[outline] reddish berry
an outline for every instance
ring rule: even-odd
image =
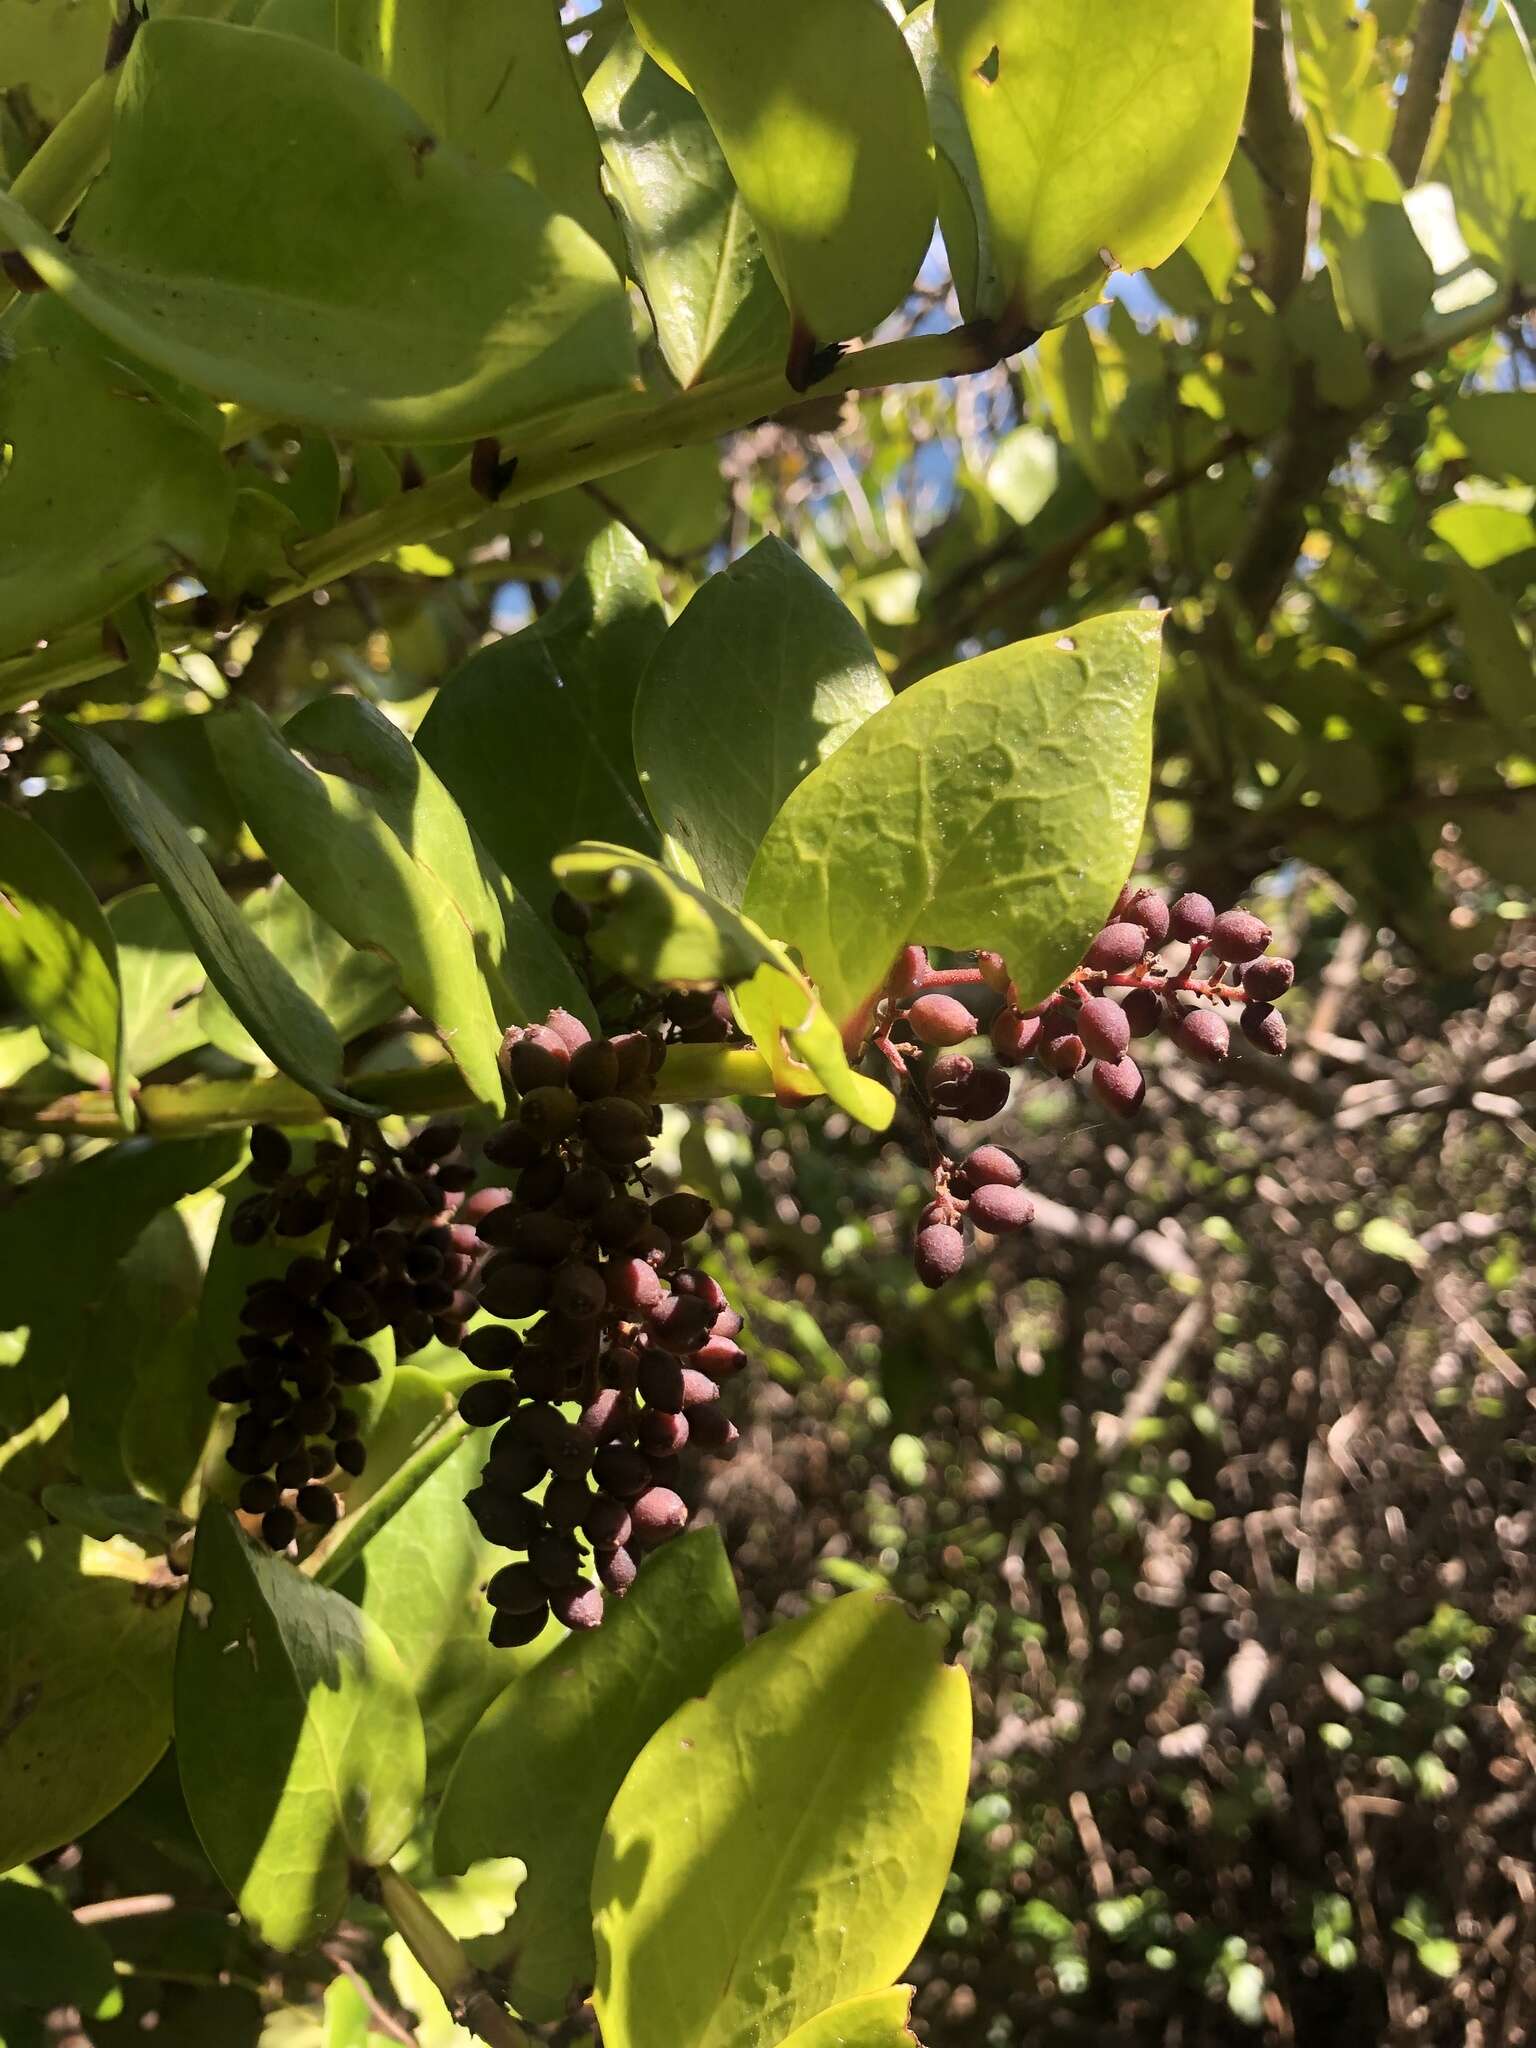
[[[1148,934],[1141,925],[1127,921],[1118,921],[1104,927],[1094,940],[1085,957],[1084,965],[1091,970],[1109,972],[1124,972],[1139,962],[1147,948]]]
[[[1215,920],[1209,943],[1219,959],[1229,963],[1240,964],[1254,961],[1266,950],[1273,936],[1271,928],[1250,912],[1238,909],[1227,912]]]
[[[1042,1026],[1039,1016],[1025,1017],[1011,1007],[998,1012],[991,1025],[990,1034],[994,1050],[999,1060],[1009,1066],[1021,1064],[1035,1053],[1042,1036]]]
[[[1271,1004],[1254,1002],[1247,1005],[1241,1013],[1240,1026],[1246,1039],[1260,1051],[1273,1056],[1284,1054],[1287,1044],[1287,1031],[1284,1018]]]
[[[1131,1037],[1130,1026],[1120,1005],[1105,996],[1086,1000],[1079,1009],[1077,1031],[1091,1056],[1103,1060],[1117,1059],[1127,1051]]]
[[[965,1242],[959,1230],[950,1225],[934,1224],[919,1232],[914,1248],[914,1266],[918,1277],[925,1286],[936,1289],[955,1276],[962,1268],[965,1258]]]
[[[1101,1060],[1095,1064],[1091,1077],[1091,1083],[1099,1100],[1116,1115],[1128,1118],[1136,1113],[1145,1099],[1146,1088],[1145,1079],[1137,1063],[1127,1055],[1112,1061]]]
[[[922,1043],[933,1046],[951,1046],[959,1044],[976,1035],[980,1029],[978,1021],[963,1003],[948,995],[934,994],[918,998],[907,1013],[907,1019],[914,1033]]]
[[[963,1174],[967,1188],[973,1190],[989,1185],[1018,1188],[1024,1178],[1024,1170],[1020,1161],[1011,1153],[998,1146],[984,1146],[972,1153],[964,1163]]]
[[[988,1184],[976,1189],[969,1203],[970,1219],[976,1227],[993,1234],[1009,1234],[1024,1229],[1034,1218],[1034,1202],[1023,1188]]]
[[[1052,1073],[1064,1079],[1076,1074],[1086,1061],[1087,1053],[1082,1039],[1074,1033],[1050,1041],[1042,1050],[1041,1063]]]
[[[1241,978],[1245,993],[1255,1002],[1273,1002],[1286,994],[1295,982],[1295,964],[1293,960],[1277,956],[1255,959],[1243,966]]]
[[[1122,914],[1126,920],[1139,925],[1145,930],[1152,945],[1161,946],[1170,934],[1171,914],[1168,906],[1160,895],[1150,890],[1141,890],[1134,895]]]
[[[1215,922],[1216,914],[1210,899],[1196,892],[1186,892],[1172,904],[1170,916],[1170,933],[1173,938],[1183,943],[1209,937]]]
[[[1230,1030],[1224,1018],[1209,1010],[1195,1009],[1184,1014],[1178,1025],[1178,1041],[1189,1054],[1206,1064],[1219,1065],[1227,1059],[1230,1048]]]

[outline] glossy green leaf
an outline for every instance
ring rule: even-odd
[[[668,633],[646,669],[635,711],[635,756],[647,801],[662,832],[687,849],[705,886],[728,904],[739,904],[757,847],[788,794],[817,764],[831,756],[864,720],[890,702],[892,693],[863,629],[827,584],[778,537],[770,536],[700,589]]]
[[[749,215],[698,101],[646,55],[627,26],[620,33],[586,87],[586,99],[600,142],[607,178],[621,208],[631,264],[650,308],[664,361],[684,389],[782,356],[788,339],[788,317]]]
[[[1044,330],[1095,301],[1111,269],[1134,270],[1164,262],[1191,232],[1220,184],[1235,148],[1246,102],[1253,12],[1246,0],[1196,0],[1172,10],[1148,7],[1143,0],[937,0],[935,18],[940,52],[958,88],[989,212],[992,250],[1007,308],[1004,324]]]
[[[614,217],[601,194],[598,146],[568,52],[558,8],[539,0],[346,0],[335,0],[335,48],[408,100],[433,133],[488,167],[512,173],[538,189],[553,207],[574,218],[615,263],[621,261],[621,240]]]
[[[1432,532],[1475,570],[1489,569],[1513,557],[1536,550],[1536,522],[1525,507],[1495,499],[1463,498],[1440,507],[1429,516]],[[1526,497],[1529,493],[1510,493],[1514,497]]]
[[[628,15],[645,48],[693,91],[709,122],[761,238],[762,248],[801,336],[825,342],[864,333],[898,303],[918,270],[931,236],[937,202],[922,86],[900,32],[883,8],[860,0],[783,0],[767,9],[754,0],[722,0],[704,9],[691,0],[630,0]]]
[[[464,440],[549,414],[582,399],[624,388],[635,374],[628,306],[614,267],[582,228],[524,183],[481,168],[433,136],[397,94],[332,52],[283,36],[203,20],[152,20],[136,37],[116,100],[110,173],[87,199],[66,249],[0,193],[0,228],[74,310],[119,343],[198,388],[286,418],[364,437],[425,441]]]
[[[397,974],[389,961],[348,941],[310,907],[286,879],[282,878],[244,899],[239,909],[262,943],[285,963],[295,980],[329,1018],[343,1044],[390,1018],[402,1005]],[[208,1041],[233,1058],[259,1067],[267,1058],[215,989],[206,989],[197,1008],[198,1022]]]
[[[769,1062],[777,1095],[786,1102],[823,1092],[838,1106],[875,1131],[888,1129],[895,1115],[896,1097],[879,1081],[851,1068],[840,1030],[815,992],[780,951],[778,965],[765,965],[732,993],[738,1020]]]
[[[93,891],[67,856],[43,830],[18,811],[0,807],[0,972],[16,1000],[38,1024],[103,1061],[114,1081],[119,1115],[131,1122],[132,1112],[123,1057],[123,1015],[114,937]]]
[[[747,915],[797,953],[844,1037],[861,1035],[861,1020],[905,943],[1001,951],[1027,1002],[1045,994],[1075,965],[1133,863],[1142,828],[1150,774],[1151,718],[1159,667],[1160,615],[1141,611],[1112,615],[990,653],[921,680],[868,722],[790,796],[761,845],[743,903]]]
[[[561,849],[582,838],[612,840],[654,854],[659,842],[636,778],[632,740],[634,706],[643,670],[667,628],[655,575],[639,543],[620,526],[608,526],[594,539],[576,576],[547,615],[524,631],[481,650],[443,685],[417,734],[417,748],[451,791],[479,838],[522,895],[542,910],[553,896],[550,862]]]
[[[77,1923],[69,1909],[46,1886],[16,1878],[0,1879],[0,1952],[6,1959],[5,1998],[41,2010],[70,2006],[88,2017],[110,2018],[122,2006],[110,1948],[97,1930]]]
[[[1418,334],[1429,311],[1434,287],[1434,269],[1404,208],[1401,183],[1391,165],[1382,157],[1362,157],[1337,147],[1331,154],[1321,235],[1342,318],[1361,335],[1390,347],[1405,343]]]
[[[911,1986],[898,1985],[829,2008],[801,2026],[782,2044],[782,2048],[911,2048],[916,2038],[908,2025],[913,1995]]]
[[[343,1113],[375,1115],[376,1111],[341,1089],[342,1046],[328,1020],[277,959],[262,946],[225,893],[211,864],[172,810],[98,733],[78,725],[49,719],[47,729],[89,772],[177,913],[212,982],[276,1066]]]
[[[1527,393],[1512,390],[1476,392],[1452,398],[1446,408],[1451,428],[1464,443],[1473,462],[1485,476],[1514,478],[1536,486],[1536,418]]]
[[[0,0],[0,91],[21,91],[34,114],[49,125],[55,124],[100,73],[115,0]]]
[[[1536,739],[1536,670],[1531,649],[1519,629],[1508,605],[1485,576],[1454,557],[1445,563],[1448,582],[1475,689],[1488,715],[1512,743],[1528,750]]]
[[[531,1654],[491,1648],[487,1635],[490,1611],[482,1589],[505,1556],[482,1538],[463,1503],[485,1458],[485,1444],[472,1438],[462,1443],[370,1541],[357,1564],[336,1587],[382,1629],[400,1655],[424,1724],[429,1792],[445,1778],[471,1728]]]
[[[422,1728],[405,1672],[383,1632],[348,1602],[245,1537],[227,1509],[211,1505],[201,1518],[175,1665],[176,1754],[187,1805],[206,1853],[260,1938],[281,1951],[310,1946],[339,1918],[352,1888],[351,1865],[383,1863],[396,1852],[415,1822],[425,1778]]]
[[[188,944],[186,932],[169,903],[156,887],[147,884],[113,900],[105,912],[116,944],[124,1013],[125,1065],[129,1074],[139,1079],[205,1041],[194,998],[206,982],[206,970]]]
[[[172,1659],[180,1602],[151,1601],[98,1545],[69,1528],[59,1527],[24,1539],[7,1553],[0,1579],[0,1728],[4,1729],[6,1797],[0,1804],[0,1869],[8,1869],[77,1838],[127,1798],[159,1760],[170,1738]]]
[[[392,964],[407,997],[442,1037],[479,1101],[499,1107],[505,1094],[495,1059],[501,1036],[475,942],[500,920],[476,863],[467,830],[451,799],[398,730],[356,698],[328,698],[282,732],[251,702],[240,703],[214,726],[215,753],[258,841],[291,886],[353,946],[370,949]],[[466,870],[475,896],[468,904],[457,891]]]
[[[965,1674],[943,1665],[941,1635],[881,1595],[849,1594],[801,1621],[772,1629],[719,1674],[705,1699],[683,1706],[653,1736],[625,1779],[605,1825],[591,1888],[599,1971],[594,2002],[610,2048],[771,2048],[828,2007],[886,1987],[917,1949],[941,1895],[959,1829],[970,1765],[970,1701]]]
[[[91,342],[72,339],[73,320],[59,307],[29,304],[15,330],[16,356],[0,363],[0,443],[10,444],[11,460],[0,476],[0,654],[20,651],[39,638],[96,618],[189,565],[216,564],[226,543],[234,493],[216,445],[160,394],[149,391],[131,371],[108,361]],[[4,195],[0,193],[0,243],[5,240]]]
[[[1469,72],[1453,99],[1449,135],[1435,171],[1452,189],[1459,221],[1470,247],[1486,260],[1499,278],[1528,285],[1536,280],[1536,153],[1531,148],[1532,126],[1536,118],[1536,57],[1528,31],[1516,9],[1500,0]]]
[[[940,55],[935,18],[935,0],[923,0],[907,14],[902,29],[922,81],[936,154],[939,220],[963,319],[991,318],[1003,310],[1005,297],[992,246],[991,226],[980,170],[954,78]]]
[[[592,906],[597,916],[587,942],[595,955],[615,971],[642,986],[709,986],[742,982],[764,966],[779,966],[782,957],[758,928],[703,887],[622,846],[584,841],[560,854],[553,863],[554,875],[564,889]]]
[[[685,1534],[648,1561],[629,1597],[611,1605],[600,1631],[572,1637],[500,1694],[465,1744],[439,1813],[434,1856],[439,1868],[453,1873],[489,1856],[519,1856],[528,1869],[513,1923],[512,1998],[518,2010],[533,2020],[558,2018],[570,1992],[593,1981],[594,1957],[587,1901],[604,1815],[645,1743],[677,1707],[704,1692],[716,1670],[742,1647],[740,1614],[731,1572],[716,1530]]]

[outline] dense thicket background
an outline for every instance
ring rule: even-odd
[[[1532,1567],[1536,1341],[1533,1223],[1536,808],[1524,611],[1536,562],[1536,358],[1511,203],[1461,160],[1497,115],[1486,83],[1516,15],[1452,6],[1445,112],[1405,136],[1396,103],[1438,0],[1262,0],[1246,148],[1188,250],[1017,362],[955,384],[827,402],[398,557],[231,631],[208,626],[160,677],[75,693],[185,815],[237,893],[268,880],[210,770],[199,717],[234,692],[282,715],[327,689],[360,691],[413,730],[453,665],[487,639],[547,614],[592,536],[615,515],[651,550],[672,602],[766,531],[783,533],[859,613],[898,683],[964,653],[1130,603],[1167,606],[1169,643],[1145,874],[1259,908],[1300,965],[1287,1063],[1242,1056],[1219,1078],[1165,1060],[1136,1127],[1107,1126],[1086,1094],[1031,1080],[996,1129],[1028,1161],[1040,1219],[937,1298],[917,1289],[905,1248],[923,1187],[901,1135],[875,1142],[832,1113],[783,1120],[752,1106],[669,1113],[667,1145],[736,1219],[720,1256],[750,1321],[758,1372],[735,1390],[743,1453],[703,1484],[758,1627],[844,1587],[882,1585],[946,1618],[978,1702],[974,1793],[947,1899],[918,1962],[920,2031],[948,2048],[1050,2040],[1519,2042],[1536,2023],[1536,1577]],[[104,2048],[157,2017],[156,2040],[249,2042],[277,1967],[230,1932],[164,1768],[126,1809],[49,1868],[84,1906],[121,1892],[174,1894],[174,1958],[154,1946],[164,1917],[103,1923],[121,1956],[147,1958],[123,2019],[89,2029]],[[24,716],[6,733],[2,795],[48,825],[108,899],[145,879],[102,808]],[[84,1079],[21,1024],[0,1035],[14,1189],[90,1152],[92,1140],[36,1135],[25,1108]],[[27,1496],[73,1471],[14,1334],[0,1358],[0,1481]],[[200,975],[170,938],[147,936],[142,958],[162,975],[162,1077],[232,1069],[192,1021]],[[1385,150],[1422,205],[1349,210],[1349,150]],[[309,445],[277,434],[250,443],[246,461],[301,505]],[[319,2038],[315,1985],[290,1974],[273,2044]],[[948,280],[939,246],[895,333],[944,323]],[[1454,187],[1467,246],[1446,248],[1437,178]],[[380,1064],[423,1049],[392,1025],[368,1052]],[[369,1939],[343,1933],[333,1951],[372,1970]],[[1510,288],[1479,324],[1464,309],[1500,282]],[[422,2048],[449,2033],[423,2009]]]

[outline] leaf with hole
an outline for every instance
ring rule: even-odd
[[[705,9],[688,0],[630,0],[628,16],[647,52],[693,91],[718,141],[795,324],[792,366],[807,367],[810,346],[865,333],[899,302],[919,268],[932,233],[936,207],[932,153],[921,83],[898,28],[883,8],[860,0],[783,0],[769,9],[752,0],[721,0]]]
[[[340,1916],[351,1893],[353,1866],[382,1864],[395,1854],[415,1823],[425,1778],[421,1721],[405,1672],[382,1630],[351,1604],[245,1537],[229,1511],[213,1504],[199,1523],[175,1666],[176,1754],[187,1805],[205,1852],[260,1939],[282,1952],[313,1945]]]
[[[941,1634],[880,1595],[854,1593],[797,1622],[772,1628],[718,1674],[705,1698],[683,1706],[652,1736],[626,1777],[607,1817],[591,1888],[599,1972],[594,1999],[605,2040],[617,2048],[774,2048],[830,2007],[887,1988],[925,1936],[948,1874],[964,1805],[970,1758],[970,1700],[965,1674],[944,1665]]]
[[[1167,260],[1191,232],[1222,181],[1236,146],[1246,100],[1252,30],[1250,0],[1194,0],[1173,10],[1145,6],[1144,0],[936,0],[935,22],[940,53],[955,83],[979,170],[1007,329],[1044,330],[1095,302],[1111,269],[1138,270]]]
[[[746,915],[798,955],[847,1042],[862,1038],[871,1006],[904,944],[1001,951],[1026,1003],[1039,999],[1076,965],[1132,865],[1142,829],[1150,777],[1151,720],[1159,667],[1161,615],[1140,611],[1112,615],[992,652],[922,679],[862,726],[843,747],[795,788],[771,826],[754,862],[743,905]]]
[[[66,248],[0,192],[0,229],[71,308],[118,343],[201,390],[298,422],[366,438],[454,442],[494,433],[632,385],[635,360],[627,302],[614,266],[579,225],[523,182],[483,168],[437,138],[396,93],[332,52],[289,37],[207,21],[162,18],[141,28],[123,70],[113,118],[111,169],[83,205]]]
[[[739,905],[756,849],[788,794],[820,762],[830,757],[863,721],[891,701],[891,691],[863,629],[827,584],[778,537],[769,536],[698,591],[662,641],[646,669],[635,710],[635,757],[646,799],[661,831],[688,851],[705,886],[726,903]]]
[[[116,817],[177,912],[211,981],[275,1065],[343,1114],[377,1115],[376,1110],[341,1089],[342,1046],[327,1018],[254,935],[224,891],[215,870],[172,810],[99,734],[69,722],[45,720],[50,735],[74,754],[102,791]]]
[[[684,1702],[704,1692],[716,1670],[742,1648],[741,1620],[732,1574],[717,1532],[704,1529],[681,1536],[648,1561],[629,1596],[611,1606],[599,1631],[569,1637],[534,1669],[513,1679],[466,1740],[439,1810],[434,1855],[439,1870],[459,1872],[488,1857],[520,1856],[528,1870],[512,1924],[511,1988],[514,2005],[530,2020],[556,2019],[566,2010],[569,1993],[592,1982],[594,1957],[587,1899],[604,1818],[631,1765],[655,1730]]]
[[[111,1076],[119,1115],[131,1128],[133,1111],[123,1053],[123,1013],[115,939],[93,891],[68,857],[42,829],[17,810],[0,807],[0,970],[12,994],[37,1024],[102,1061]]]

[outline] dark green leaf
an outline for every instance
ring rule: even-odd
[[[0,807],[0,971],[14,996],[38,1024],[101,1060],[114,1080],[119,1115],[130,1122],[132,1112],[123,1057],[123,1018],[115,940],[95,896],[76,867],[44,831],[15,810]]]
[[[0,1880],[0,1953],[6,1957],[5,1996],[23,2005],[42,2010],[73,2006],[86,2017],[109,2018],[121,2005],[110,1947],[97,1931],[77,1924],[69,1909],[42,1885],[11,1878]]]
[[[168,806],[96,733],[74,724],[48,720],[48,731],[81,761],[106,796],[120,824],[138,848],[156,881],[175,907],[212,982],[275,1065],[342,1113],[372,1115],[377,1112],[341,1090],[342,1046],[327,1018],[251,931],[225,893],[210,863]]]
[[[776,536],[769,536],[723,573],[708,579],[667,634],[647,668],[635,709],[635,755],[643,790],[658,824],[691,858],[704,885],[728,904],[740,904],[753,858],[772,820],[793,788],[849,738],[863,721],[891,701],[891,691],[863,629],[824,581]]]
[[[184,927],[160,891],[150,884],[114,899],[105,913],[116,943],[124,1012],[125,1064],[130,1075],[140,1078],[206,1041],[193,997],[203,988],[207,972],[188,944]]]
[[[1160,615],[1143,611],[1108,616],[987,654],[921,680],[868,722],[791,794],[762,843],[743,903],[747,915],[799,954],[830,1015],[847,1037],[859,1024],[905,943],[1001,951],[1026,1002],[1042,997],[1075,965],[1133,863],[1142,828],[1150,773],[1151,717],[1159,667]]]
[[[66,249],[0,193],[0,226],[68,305],[119,343],[198,388],[286,418],[371,438],[453,442],[499,431],[628,384],[635,370],[628,306],[614,267],[584,231],[526,184],[480,167],[436,138],[397,95],[333,53],[287,37],[199,20],[153,20],[136,37],[116,100],[110,174],[89,196]]]
[[[402,1006],[397,973],[387,960],[353,944],[322,919],[281,876],[273,884],[243,899],[239,909],[262,943],[285,964],[298,984],[326,1014],[344,1045],[390,1017]],[[254,1066],[265,1065],[265,1056],[216,990],[209,988],[197,1006],[197,1022],[209,1041],[233,1058]]]
[[[1423,327],[1434,289],[1434,268],[1404,208],[1401,183],[1388,161],[1335,147],[1328,161],[1327,202],[1322,217],[1321,236],[1342,318],[1365,338],[1391,347],[1410,341]]]
[[[185,1517],[165,1507],[161,1502],[136,1493],[108,1493],[69,1484],[57,1484],[43,1488],[42,1501],[50,1514],[65,1525],[103,1542],[121,1534],[147,1551],[164,1550],[192,1526]]]
[[[394,1854],[414,1824],[424,1782],[422,1727],[404,1670],[383,1632],[350,1604],[245,1537],[227,1510],[212,1504],[201,1518],[175,1666],[177,1757],[187,1804],[205,1851],[259,1937],[282,1951],[311,1945],[339,1917],[351,1892],[353,1863],[380,1864]]]
[[[172,1658],[180,1603],[156,1602],[121,1572],[120,1561],[71,1529],[58,1527],[26,1539],[8,1552],[0,1579],[0,1726],[3,1730],[7,1795],[0,1807],[0,1867],[8,1869],[73,1840],[114,1809],[150,1773],[170,1737]]]
[[[595,2005],[609,2048],[735,2048],[738,2043],[778,2044],[828,2007],[883,1989],[911,1958],[940,1899],[959,1828],[970,1769],[970,1696],[964,1673],[943,1665],[941,1635],[883,1596],[856,1592],[802,1620],[772,1629],[718,1674],[705,1698],[682,1706],[657,1730],[633,1765],[607,1816],[592,1883],[598,1970]]]
[[[1514,745],[1530,748],[1536,735],[1536,665],[1509,607],[1485,576],[1454,557],[1446,562],[1447,575],[1474,685],[1488,715]]]
[[[451,790],[477,835],[522,895],[542,910],[553,894],[549,863],[561,849],[582,838],[606,839],[654,854],[659,844],[636,779],[631,738],[635,700],[643,670],[666,628],[653,570],[640,546],[622,527],[610,525],[591,543],[580,572],[545,619],[479,652],[441,688],[416,737],[419,750]]]
[[[499,1695],[465,1744],[439,1813],[434,1857],[440,1869],[456,1873],[487,1857],[517,1855],[529,1868],[514,1918],[513,2000],[533,2020],[559,2018],[571,1989],[591,1983],[594,1961],[587,1900],[603,1817],[642,1746],[675,1709],[707,1688],[715,1670],[741,1647],[740,1615],[730,1569],[716,1531],[704,1530],[679,1538],[647,1563],[629,1597],[612,1607],[598,1632],[571,1637]]]

